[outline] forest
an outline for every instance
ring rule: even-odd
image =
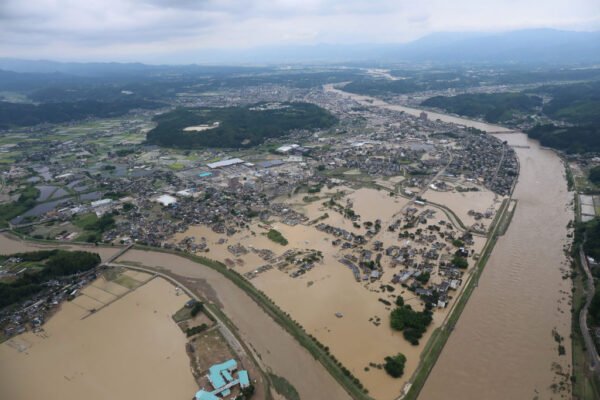
[[[451,113],[478,118],[482,118],[491,123],[498,123],[512,118],[515,113],[533,113],[536,109],[542,105],[542,99],[537,96],[531,96],[521,93],[499,93],[489,94],[481,93],[479,94],[463,94],[451,97],[437,96],[427,99],[421,103],[422,106],[438,108],[442,109]]]
[[[218,148],[235,148],[250,147],[261,144],[265,139],[280,137],[295,129],[326,129],[337,123],[337,119],[328,111],[310,103],[282,103],[277,109],[261,108],[261,104],[238,107],[216,108],[203,107],[199,108],[178,108],[172,111],[154,117],[157,126],[147,134],[147,143],[170,147],[187,148],[211,147]],[[187,127],[201,125],[211,125],[218,122],[218,126],[204,131],[183,131]]]
[[[162,104],[150,101],[140,100],[119,100],[107,102],[102,102],[94,100],[85,100],[81,101],[69,102],[43,103],[38,105],[25,103],[18,103],[0,102],[0,129],[8,129],[12,127],[32,126],[44,123],[60,123],[91,118],[110,118],[122,116],[133,109],[155,109],[163,106]]]

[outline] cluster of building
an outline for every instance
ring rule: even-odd
[[[214,390],[210,391],[202,389],[196,393],[195,398],[197,400],[220,400],[220,399],[230,395],[233,389],[238,386],[242,389],[249,387],[250,383],[248,373],[246,370],[241,370],[237,371],[238,367],[237,363],[233,358],[220,364],[217,364],[210,367],[207,376],[208,380]],[[237,377],[233,375],[237,372]]]

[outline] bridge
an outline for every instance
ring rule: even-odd
[[[105,261],[101,263],[101,265],[110,266],[110,264],[126,252],[133,247],[134,243],[130,243],[130,244],[123,248],[121,250],[114,254]]]
[[[507,130],[503,131],[489,131],[486,133],[491,134],[512,134],[523,133],[522,131],[518,130]]]

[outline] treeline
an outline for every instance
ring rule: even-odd
[[[426,78],[422,79],[416,78],[401,79],[395,80],[382,79],[362,78],[351,82],[344,86],[343,90],[348,92],[372,96],[396,94],[405,94],[419,91],[434,90],[441,90],[451,88],[464,88],[478,85],[477,81],[463,75],[452,74],[452,79],[443,79],[439,80]]]
[[[122,116],[133,109],[143,108],[144,109],[153,109],[161,107],[163,105],[156,102],[141,100],[119,100],[108,102],[102,102],[94,100],[82,100],[84,101],[68,102],[44,103],[39,105],[19,103],[0,102],[0,129],[6,129],[18,126],[31,126],[46,123],[59,123],[90,118],[109,118]]]
[[[147,143],[182,148],[198,148],[202,147],[231,148],[251,147],[260,144],[267,138],[273,138],[282,136],[295,129],[310,129],[329,128],[338,121],[330,112],[313,104],[307,103],[284,103],[282,108],[261,110],[250,110],[258,105],[240,107],[214,108],[205,107],[199,108],[179,108],[153,118],[159,124],[147,134]],[[219,123],[217,127],[203,131],[184,131],[185,127]]]
[[[576,125],[565,127],[557,126],[553,124],[537,125],[526,133],[531,137],[539,140],[542,145],[572,153],[596,152],[600,151],[600,81],[567,85],[545,86],[533,90],[539,93],[545,93],[552,96],[552,100],[543,106],[543,112],[551,118],[568,122]]]
[[[287,239],[278,231],[274,229],[270,229],[268,233],[267,232],[267,237],[271,240],[284,246],[286,246],[288,243]]]
[[[115,221],[114,217],[110,214],[104,214],[103,216],[82,226],[85,232],[77,239],[90,243],[96,243],[102,241],[102,235],[107,231],[111,229],[115,226]]]
[[[450,97],[442,96],[436,96],[426,100],[421,103],[422,106],[439,108],[449,112],[470,117],[484,118],[488,122],[495,123],[512,118],[514,112],[523,113],[530,113],[534,112],[536,108],[542,106],[542,100],[540,97],[527,95],[522,93],[494,93],[492,94],[480,93],[478,94],[464,94]]]
[[[545,86],[531,90],[530,93],[543,93],[551,96],[552,100],[545,104],[543,108],[543,113],[552,118],[580,125],[600,125],[600,81],[588,82],[565,85]]]
[[[32,272],[28,271],[16,280],[10,283],[0,283],[0,308],[26,300],[44,289],[44,283],[50,280],[58,277],[71,275],[80,272],[88,270],[99,264],[101,260],[99,254],[82,251],[48,250],[25,253],[17,253],[6,257],[17,257],[30,262],[39,262],[41,269]]]
[[[600,261],[600,218],[594,218],[594,219],[585,223],[578,223],[576,229],[574,242],[581,242],[584,236],[586,238],[583,246],[586,256],[591,257],[596,261]],[[600,285],[596,285],[595,293],[589,306],[588,315],[592,326],[600,326]],[[598,272],[593,270],[592,273],[596,279],[598,277]]]

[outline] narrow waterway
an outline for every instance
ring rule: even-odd
[[[570,279],[564,278],[567,268],[563,247],[567,242],[567,225],[573,217],[562,162],[554,152],[542,148],[523,134],[497,135],[511,145],[526,146],[515,149],[521,166],[519,179],[513,197],[519,201],[508,232],[499,239],[474,292],[463,312],[420,395],[420,399],[554,399],[570,397],[570,390],[559,392],[552,386],[568,379],[560,375],[571,373],[570,310]],[[487,131],[504,131],[509,129],[476,121],[428,112],[430,118],[474,127]],[[418,115],[420,110],[391,105],[381,101],[363,96],[357,96],[326,87],[365,104],[384,107]],[[554,328],[564,339],[565,355],[559,356],[558,345],[553,336]]]

